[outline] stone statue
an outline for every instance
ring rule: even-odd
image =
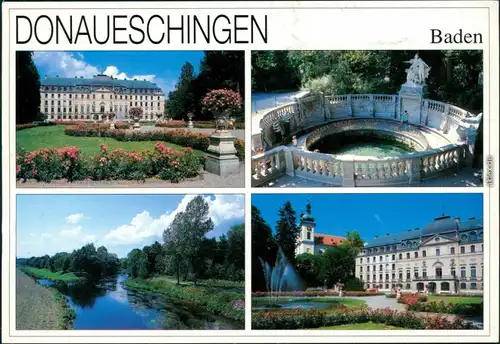
[[[428,76],[431,68],[421,59],[417,53],[414,58],[404,62],[410,64],[409,68],[405,70],[407,74],[407,84],[412,84],[423,85],[425,84],[425,80]]]

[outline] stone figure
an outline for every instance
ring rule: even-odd
[[[417,53],[414,58],[404,62],[410,64],[409,68],[405,70],[407,74],[407,84],[412,84],[423,85],[425,84],[425,80],[428,76],[431,68],[421,59]]]

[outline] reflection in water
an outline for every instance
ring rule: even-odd
[[[127,290],[122,283],[128,278],[124,274],[103,280],[96,285],[89,283],[73,283],[55,282],[39,279],[38,284],[55,287],[66,296],[70,305],[75,311],[77,315],[74,324],[74,329],[233,329],[242,328],[242,326],[227,318],[215,316],[196,307],[189,303],[152,293],[132,290]]]

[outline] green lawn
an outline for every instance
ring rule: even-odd
[[[27,151],[33,151],[42,148],[58,148],[70,146],[76,146],[80,148],[83,155],[88,156],[97,155],[100,151],[99,144],[104,144],[108,146],[110,150],[119,149],[141,151],[154,148],[156,141],[144,141],[126,142],[118,141],[112,138],[92,137],[77,137],[64,134],[65,125],[54,125],[52,126],[43,126],[22,130],[16,132],[16,139],[17,149],[23,149]],[[170,148],[179,150],[185,148],[168,142],[164,142],[165,146]],[[198,150],[192,150],[196,155],[201,157],[206,155],[206,153]]]
[[[361,308],[365,305],[365,301],[357,299],[347,298],[310,297],[278,297],[277,302],[278,304],[282,304],[294,301],[310,302],[327,303],[331,303],[333,304],[338,303],[342,304],[351,308]],[[252,297],[252,306],[258,306],[265,305],[269,303],[269,299],[266,297]]]
[[[367,323],[352,324],[348,324],[333,326],[331,326],[321,327],[317,329],[324,330],[405,330],[405,328],[402,328],[394,326],[369,322]]]
[[[32,267],[22,267],[21,270],[27,274],[39,278],[43,279],[47,279],[55,281],[65,281],[65,282],[78,280],[81,279],[74,274],[72,273],[53,272],[47,269],[40,269]]]
[[[206,280],[201,280],[197,281],[197,286],[213,287],[224,288],[244,288],[246,283],[242,282],[238,282],[226,280],[217,280],[210,279]],[[152,278],[152,280],[165,281],[176,284],[178,279],[174,276],[169,276],[165,275],[163,276],[159,276]],[[180,285],[194,285],[193,281],[183,281],[181,278]]]
[[[428,296],[427,300],[429,302],[433,301],[438,302],[445,301],[443,302],[448,303],[473,304],[478,304],[482,302],[483,302],[483,297],[478,297],[458,296]]]

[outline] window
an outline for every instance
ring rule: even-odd
[[[438,248],[436,248],[436,256],[440,256],[440,249]]]
[[[386,281],[389,280],[389,274],[387,274],[385,275]]]
[[[370,263],[370,257],[367,257],[367,263]]]
[[[427,278],[427,272],[425,268],[422,269],[422,274],[423,278]]]
[[[371,271],[370,270],[370,266],[367,266],[367,272]]]
[[[441,267],[437,267],[435,270],[435,274],[436,278],[442,278],[442,269]]]
[[[389,284],[385,284],[385,288],[388,289],[389,289]]]
[[[415,252],[414,255],[415,258],[418,258],[418,252]]]
[[[363,267],[360,267],[360,271],[362,274],[363,270]]]
[[[399,274],[399,279],[402,280],[403,278],[403,274],[401,271]]]
[[[379,262],[382,262],[383,260],[383,256],[379,256]]]
[[[312,232],[311,227],[307,227],[306,236],[306,240],[311,240],[311,234]]]
[[[395,266],[396,268],[395,264],[392,264],[392,270],[395,270]]]
[[[47,107],[44,109],[44,113],[48,113],[48,109]]]
[[[93,99],[95,99],[95,94],[93,94]]]
[[[470,284],[470,289],[472,290],[476,290],[477,288],[477,284],[473,282],[473,283]]]
[[[456,277],[454,276],[456,276],[456,271],[455,267],[451,267],[450,271],[452,276]]]
[[[460,253],[463,254],[465,253],[465,248],[466,247],[462,246],[460,248]]]
[[[414,272],[414,277],[417,278],[419,277],[419,273],[418,269],[415,269]]]
[[[475,253],[475,245],[471,245],[470,247],[470,251],[471,253]]]
[[[466,290],[466,283],[461,283],[460,285],[460,289]]]
[[[373,281],[376,281],[376,274],[373,274]]]
[[[360,264],[364,263],[363,262],[363,258],[360,258]]]
[[[411,279],[411,274],[410,270],[407,270],[406,275],[406,279],[409,280]]]
[[[426,251],[424,251],[426,250],[422,251],[422,256],[425,257],[426,257]]]
[[[406,256],[407,259],[410,259],[410,253],[407,253]]]
[[[370,276],[368,273],[366,276],[366,280],[369,281],[370,281]]]
[[[450,249],[450,254],[455,254],[455,249],[456,248],[452,247]]]
[[[406,289],[411,289],[411,285],[410,284],[406,284]]]
[[[395,256],[396,257],[393,253],[392,257],[392,261],[396,260]]]
[[[392,277],[391,275],[393,281],[394,279],[395,281],[395,273],[392,273]]]
[[[401,260],[402,258],[403,260],[401,252],[399,255],[399,259]]]
[[[379,271],[382,271],[383,269],[383,267],[382,263],[379,267]]]
[[[450,287],[449,282],[442,282],[441,285],[441,291],[449,291],[450,289]]]
[[[466,268],[465,266],[461,266],[460,269],[461,274],[460,277],[462,278],[466,278]]]
[[[470,277],[472,278],[476,278],[476,267],[475,265],[471,265],[470,270]]]

